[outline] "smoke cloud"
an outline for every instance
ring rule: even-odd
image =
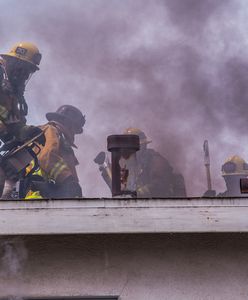
[[[227,157],[237,154],[248,160],[246,135],[247,121],[247,89],[248,69],[247,41],[248,11],[245,0],[183,0],[150,0],[146,1],[138,0],[78,0],[66,1],[44,0],[35,3],[31,0],[12,0],[7,2],[1,1],[0,39],[3,52],[8,51],[13,43],[23,40],[35,42],[39,47],[43,55],[40,70],[30,81],[26,93],[26,98],[30,108],[28,122],[34,124],[46,123],[45,112],[56,110],[59,105],[68,103],[78,106],[86,115],[86,122],[84,134],[77,137],[80,179],[85,196],[110,196],[108,189],[98,173],[97,167],[92,161],[98,152],[106,149],[106,137],[110,134],[122,133],[125,128],[133,126],[143,129],[153,142],[151,146],[167,158],[175,169],[184,175],[189,196],[202,195],[206,189],[206,180],[203,162],[203,140],[209,139],[213,185],[219,191],[223,191],[224,183],[221,177],[221,166]]]
[[[0,275],[1,285],[0,296],[4,296],[14,300],[22,300],[22,292],[24,292],[22,286],[24,269],[27,262],[28,256],[28,252],[22,239],[20,238],[2,238],[0,241]]]

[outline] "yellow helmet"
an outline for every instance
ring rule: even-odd
[[[129,134],[138,135],[140,139],[140,143],[141,145],[143,144],[147,144],[152,142],[153,141],[149,141],[146,136],[144,132],[137,128],[130,127],[130,128],[125,129],[124,134]]]
[[[222,166],[222,176],[237,175],[241,175],[248,176],[248,165],[243,158],[239,157],[238,155],[234,155],[234,156],[228,158]]]
[[[22,43],[15,44],[11,49],[9,53],[5,54],[1,54],[2,57],[14,57],[21,60],[29,63],[36,68],[35,69],[35,70],[39,70],[38,64],[39,66],[41,59],[41,54],[35,44],[28,42],[20,42]]]

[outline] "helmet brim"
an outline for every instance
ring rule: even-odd
[[[19,57],[13,54],[0,54],[1,57],[5,58],[9,58],[9,57],[19,60],[23,61],[29,64],[30,66],[34,67],[35,71],[38,71],[39,69],[39,67],[35,64],[26,59]]]
[[[54,121],[59,123],[63,123],[62,124],[66,122],[71,123],[71,120],[68,118],[67,117],[55,112],[48,112],[46,115],[47,120],[50,121]],[[81,127],[75,126],[73,127],[74,129],[76,134],[81,134],[83,132],[83,128]]]
[[[239,177],[241,176],[246,177],[248,176],[248,174],[242,173],[222,173],[222,177],[236,176],[240,176]]]

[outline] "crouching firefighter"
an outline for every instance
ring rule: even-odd
[[[17,198],[17,196],[13,196],[14,187],[18,181],[23,179],[26,175],[26,169],[31,163],[33,164],[29,171],[29,176],[37,169],[38,165],[37,152],[39,154],[40,148],[37,142],[43,134],[43,131],[36,136],[30,139],[25,142],[16,141],[16,140],[8,142],[2,145],[0,149],[0,191],[2,199],[10,199]]]
[[[37,157],[38,157],[39,169],[23,181],[20,188],[22,198],[28,199],[37,198],[69,198],[82,197],[82,191],[80,186],[76,168],[78,161],[74,153],[73,148],[77,148],[74,142],[75,135],[83,133],[83,127],[85,123],[85,117],[79,109],[71,105],[63,105],[55,112],[50,112],[45,115],[48,120],[48,123],[40,127],[45,132],[46,142],[45,146],[40,146],[41,150]]]

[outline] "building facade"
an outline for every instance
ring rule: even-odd
[[[0,210],[0,298],[37,299],[84,299],[98,300],[102,299],[121,300],[208,299],[248,299],[248,218],[248,199],[243,198],[221,199],[195,199],[99,199],[34,201],[1,201]]]

